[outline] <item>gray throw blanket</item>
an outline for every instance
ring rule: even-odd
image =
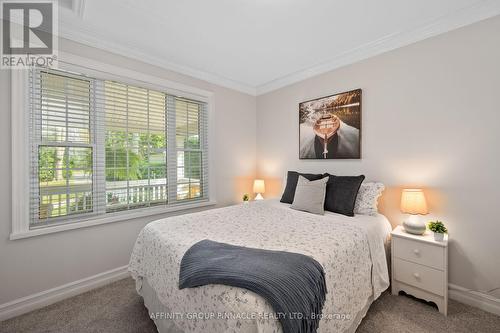
[[[301,333],[316,332],[325,298],[327,292],[323,267],[315,260],[302,254],[280,251],[274,251],[243,247],[220,243],[208,240],[202,240],[187,250],[182,259],[180,268],[179,287],[181,289],[211,284],[219,284],[233,286],[247,289],[261,296],[271,304],[282,326],[284,333]]]

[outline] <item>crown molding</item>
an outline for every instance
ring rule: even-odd
[[[256,95],[261,95],[321,74],[328,72],[347,65],[352,64],[395,49],[418,42],[431,37],[451,31],[500,14],[500,1],[496,0],[485,0],[477,2],[473,5],[458,10],[448,15],[442,17],[426,25],[417,28],[388,35],[372,42],[367,43],[351,50],[341,54],[326,62],[317,65],[271,81],[256,87]]]
[[[125,45],[101,39],[98,34],[92,31],[76,28],[68,22],[60,19],[60,37],[103,50],[156,66],[214,84],[254,96],[256,96],[256,87],[222,77],[218,75],[170,62],[161,57],[144,53],[138,46],[131,44]]]
[[[73,4],[73,10],[78,17],[83,18],[84,18],[85,8],[86,0],[73,0],[72,6]]]
[[[159,56],[148,54],[140,50],[139,46],[130,43],[122,44],[102,39],[97,32],[83,29],[75,26],[72,22],[74,18],[66,20],[60,19],[60,33],[61,37],[83,44],[137,60],[230,89],[254,96],[262,95],[309,78],[355,63],[410,44],[492,17],[500,15],[500,0],[480,0],[474,4],[437,19],[425,25],[385,36],[379,39],[365,44],[338,55],[326,62],[281,77],[258,86],[254,86],[240,82],[208,72],[171,62]],[[82,19],[84,14],[85,0],[75,0],[75,5],[82,10],[75,11]]]
[[[84,17],[86,0],[71,0],[68,7],[68,5],[60,5],[57,7],[61,10],[61,15],[66,15],[70,16],[74,19],[83,19]]]

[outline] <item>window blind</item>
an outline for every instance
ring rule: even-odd
[[[208,199],[208,123],[206,103],[176,96],[157,90],[57,70],[33,69],[30,73],[30,172],[30,225],[36,227],[58,222],[70,222],[99,215],[140,208],[175,205]]]
[[[171,148],[168,153],[169,168],[167,168],[168,172],[168,179],[173,186],[171,188],[171,194],[177,202],[181,202],[198,199],[208,193],[208,184],[205,180],[208,178],[207,139],[207,131],[206,104],[194,102],[190,100],[169,96],[167,99],[167,125],[172,135],[168,138],[168,143]]]
[[[106,212],[165,204],[168,203],[166,169],[166,116],[165,111],[166,95],[160,92],[110,81],[105,81],[98,95],[97,112],[105,115],[105,119],[99,131],[104,136],[105,150],[104,168],[106,184]]]

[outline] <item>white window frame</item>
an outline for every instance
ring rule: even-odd
[[[208,121],[208,178],[209,186],[208,201],[186,203],[171,206],[146,208],[110,213],[90,218],[86,218],[67,224],[62,223],[45,226],[42,228],[30,229],[29,208],[29,201],[27,197],[29,193],[30,172],[29,165],[30,161],[29,150],[29,75],[28,70],[11,70],[11,113],[12,147],[12,229],[9,239],[13,240],[114,222],[124,221],[132,219],[203,207],[216,205],[214,142],[215,134],[215,100],[213,92],[189,86],[157,77],[64,52],[59,52],[59,60],[58,69],[81,73],[93,77],[97,77],[166,92],[175,95],[207,103]]]

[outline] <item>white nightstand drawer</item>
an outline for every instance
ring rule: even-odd
[[[425,290],[441,296],[444,296],[444,272],[439,270],[413,263],[402,259],[396,258],[395,261],[395,268],[394,275],[395,279],[402,282]]]
[[[431,245],[408,239],[403,239],[395,236],[393,240],[394,244],[394,256],[403,259],[420,264],[432,267],[440,270],[444,270],[444,258],[445,252],[443,247]]]

